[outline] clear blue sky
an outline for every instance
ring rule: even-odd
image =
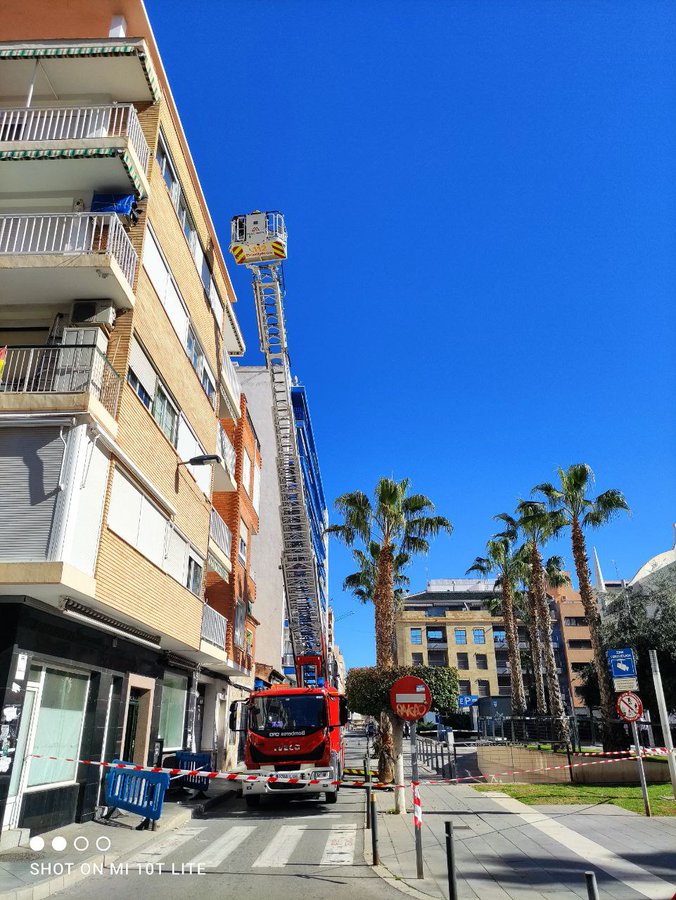
[[[676,7],[670,3],[478,0],[343,0],[257,0],[187,5],[183,0],[149,0],[148,9],[220,239],[227,248],[230,216],[257,208],[283,210],[290,234],[286,301],[294,372],[307,384],[327,499],[353,489],[370,490],[380,475],[408,476],[456,526],[410,572],[414,591],[431,578],[462,576],[494,529],[493,514],[513,507],[539,481],[552,479],[555,467],[585,460],[597,471],[597,489],[621,488],[634,511],[593,536],[607,577],[631,577],[644,560],[672,546],[671,522],[676,521],[675,304]],[[348,665],[372,664],[374,657],[372,608],[361,608],[340,589],[351,567],[349,553],[335,543],[331,549],[331,588],[338,616],[356,610],[336,631]],[[246,362],[261,361],[248,275],[232,266],[239,318],[249,347]]]

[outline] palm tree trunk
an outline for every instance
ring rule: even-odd
[[[536,698],[536,707],[538,715],[546,715],[548,710],[544,690],[544,682],[542,666],[542,644],[540,624],[540,616],[536,604],[533,590],[529,587],[528,595],[529,610],[530,614],[528,627],[531,650],[532,667]]]
[[[531,561],[532,573],[531,577],[534,597],[539,616],[543,647],[552,719],[556,732],[557,739],[568,745],[570,738],[568,720],[562,698],[552,639],[551,617],[546,598],[545,577],[541,557],[536,543],[533,540]]]
[[[593,660],[599,687],[604,728],[603,733],[604,749],[614,749],[616,741],[611,723],[616,717],[614,688],[606,661],[601,634],[601,619],[599,607],[592,589],[584,535],[578,519],[574,517],[572,521],[572,549],[579,586],[579,592],[588,623],[593,652]]]
[[[376,571],[376,582],[374,588],[374,597],[376,632],[376,661],[377,665],[386,669],[394,667],[393,644],[394,620],[393,556],[392,547],[389,543],[384,543],[379,553]]]
[[[511,583],[503,576],[502,587],[502,611],[505,624],[510,671],[512,710],[513,715],[518,717],[525,715],[526,705],[523,678],[518,643],[518,631],[515,618]]]

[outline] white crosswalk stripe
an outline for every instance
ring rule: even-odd
[[[336,866],[353,865],[357,833],[357,826],[353,824],[345,824],[332,827],[331,832],[324,851],[320,866]]]
[[[178,848],[189,841],[194,839],[206,829],[205,827],[187,827],[178,830],[174,833],[162,838],[158,842],[151,845],[149,849],[138,853],[126,863],[130,870],[143,866],[160,862],[166,857],[173,855]]]
[[[243,842],[252,835],[258,826],[236,826],[228,829],[225,833],[215,840],[202,852],[189,861],[194,866],[201,865],[207,868],[216,868]]]
[[[283,826],[265,849],[257,858],[251,867],[256,868],[281,868],[287,865],[292,854],[306,831],[306,826]]]

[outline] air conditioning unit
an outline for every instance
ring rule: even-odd
[[[73,303],[71,314],[71,325],[107,325],[113,327],[116,315],[113,302],[108,300],[101,301],[97,300],[80,300]]]

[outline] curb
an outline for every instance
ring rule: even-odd
[[[376,866],[371,865],[371,869],[384,881],[390,886],[409,896],[423,900],[430,900],[431,897],[435,900],[439,900],[439,893],[432,894],[421,891],[411,885],[403,879],[395,877],[382,863]]]

